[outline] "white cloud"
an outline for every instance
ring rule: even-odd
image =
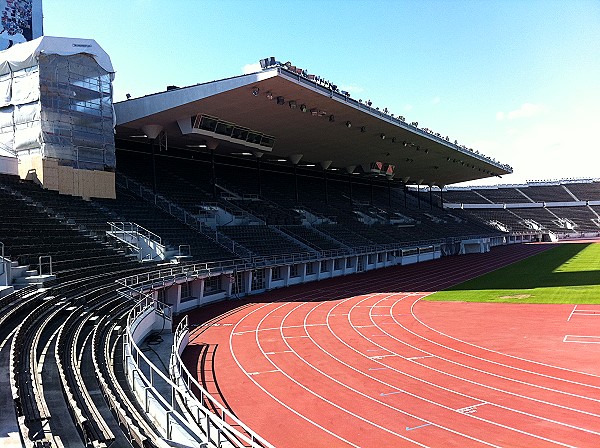
[[[261,68],[260,63],[256,62],[258,63],[247,64],[243,66],[242,70],[243,74],[247,74],[256,73],[261,71]]]
[[[524,103],[517,109],[513,110],[506,113],[502,111],[496,112],[496,120],[501,121],[505,119],[512,120],[523,118],[529,118],[537,115],[541,113],[544,109],[542,105],[530,103]]]
[[[509,120],[517,119],[522,118],[528,118],[539,114],[543,110],[543,106],[530,103],[524,103],[520,108],[512,111],[508,112],[507,116]]]
[[[413,105],[409,104],[405,104],[403,109],[407,112],[409,112],[413,109]]]
[[[441,102],[441,98],[438,96],[437,96],[432,99],[431,104],[434,104],[435,105],[440,103]]]

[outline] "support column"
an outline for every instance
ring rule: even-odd
[[[262,196],[262,192],[261,173],[261,157],[262,157],[264,153],[259,151],[255,151],[254,154],[256,158],[257,162],[257,174],[258,188],[258,192],[259,196]]]
[[[388,198],[388,207],[390,210],[390,212],[392,208],[391,203],[391,182],[389,178],[387,178],[387,182]]]
[[[432,187],[430,184],[429,189],[429,195],[430,209],[434,208],[433,207],[432,196]]]
[[[214,155],[214,151],[215,147],[210,147],[211,163],[211,179],[213,194],[213,199],[217,199],[216,177],[216,173]]]
[[[440,205],[443,210],[444,206],[443,191],[444,186],[440,186]]]
[[[155,158],[157,156],[155,155],[156,149],[155,149],[158,138],[160,134],[163,130],[163,126],[159,125],[152,124],[150,125],[146,125],[142,127],[142,130],[146,135],[152,141],[151,145],[152,163],[153,185],[153,191],[156,195],[157,187],[156,164]]]
[[[156,145],[156,138],[152,140],[151,149],[152,147],[152,169],[153,189],[153,193],[156,194],[157,192],[157,186],[156,165],[156,153],[155,155],[156,149],[155,151]]]
[[[328,197],[328,187],[327,170],[332,163],[332,161],[321,161],[320,164],[323,170],[324,187],[325,201],[326,204],[329,204]]]
[[[298,182],[297,181],[297,166],[299,162],[303,155],[301,154],[294,154],[289,156],[289,160],[292,162],[293,166],[294,185],[295,199],[296,204],[300,203],[299,202]]]
[[[351,180],[352,178],[352,174],[356,166],[349,166],[345,168],[348,174],[349,190],[349,196],[350,204],[351,206],[353,202],[352,197],[352,184]]]

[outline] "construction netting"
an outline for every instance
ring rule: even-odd
[[[114,129],[114,113],[112,103],[112,65],[99,62],[97,56],[84,52],[68,53],[64,51],[47,51],[37,51],[34,57],[21,57],[17,64],[14,59],[7,62],[0,60],[0,152],[18,155],[41,154],[43,158],[57,159],[60,165],[81,169],[112,170],[115,166]]]

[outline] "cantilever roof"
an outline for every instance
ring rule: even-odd
[[[218,152],[231,153],[243,151],[244,146],[216,136],[196,135],[181,127],[181,123],[191,123],[193,117],[202,114],[274,137],[275,143],[272,149],[264,149],[266,157],[287,158],[302,154],[300,164],[315,164],[331,162],[331,166],[341,169],[361,165],[368,168],[373,161],[394,165],[395,178],[414,183],[441,186],[513,172],[509,167],[403,122],[291,72],[282,67],[274,67],[260,72],[167,91],[116,103],[117,138],[139,140],[142,128],[155,124],[166,131],[169,145],[185,147],[207,140]]]

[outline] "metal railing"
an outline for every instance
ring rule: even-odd
[[[43,255],[38,257],[38,272],[40,276],[43,275],[43,266],[48,263],[49,269],[49,275],[53,275],[53,267],[52,256],[48,255]],[[47,260],[47,263],[43,263],[43,260]]]
[[[214,229],[214,231],[203,224],[202,220],[190,213],[186,210],[160,195],[155,193],[149,188],[136,181],[129,178],[123,174],[119,174],[116,179],[123,186],[143,199],[154,204],[159,208],[195,230],[197,230],[211,240],[220,245],[229,251],[241,257],[246,259],[250,257],[252,253],[221,233]]]
[[[143,294],[129,313],[123,341],[123,358],[125,373],[135,395],[143,398],[142,406],[146,412],[150,412],[150,405],[159,406],[166,412],[162,412],[163,419],[159,423],[167,439],[173,438],[173,429],[183,430],[191,438],[199,436],[198,429],[205,434],[199,437],[206,443],[218,447],[273,447],[255,433],[221,405],[193,379],[182,363],[179,352],[183,337],[188,334],[187,320],[184,325],[179,325],[175,333],[175,343],[172,348],[169,370],[171,375],[166,375],[149,360],[137,344],[133,336],[144,317],[155,312],[167,320],[171,320],[171,307],[155,300],[150,294]],[[159,382],[169,390],[169,400],[160,394],[154,386]],[[182,399],[190,421],[179,410],[178,399]],[[190,384],[199,389],[202,398],[197,399],[190,388]],[[218,410],[218,414],[211,411],[203,404],[208,401]],[[231,425],[243,428],[243,433]],[[135,390],[140,387],[142,383],[142,390]],[[196,412],[189,412],[192,408]]]
[[[2,276],[5,274],[7,274],[7,270],[5,264],[7,262],[4,257],[5,247],[4,243],[0,241],[0,267],[1,271],[0,272],[0,276]],[[8,286],[8,275],[6,275],[5,282],[4,286]]]
[[[134,251],[139,252],[139,259],[144,259],[143,249],[140,244],[140,239],[145,239],[150,243],[154,243],[156,249],[160,249],[164,253],[166,253],[166,246],[162,242],[162,238],[153,232],[133,222],[109,222],[107,223],[110,227],[110,230],[106,232],[106,235],[115,239],[131,248]],[[150,259],[161,258],[157,255],[153,256],[153,252],[149,249],[149,253],[146,255],[146,259]],[[151,244],[147,244],[148,248],[152,247]],[[158,251],[154,251],[155,255]]]
[[[200,421],[206,417],[205,431],[210,441],[212,432],[216,430],[216,445],[220,447],[222,440],[222,435],[235,446],[274,447],[253,431],[242,421],[226,408],[198,383],[197,379],[192,376],[181,359],[180,352],[187,344],[189,336],[188,316],[186,315],[175,329],[170,366],[170,375],[174,382],[184,386],[188,392],[184,399],[187,409],[196,409],[195,421]],[[206,402],[214,411],[210,412],[204,404]],[[241,428],[241,431],[235,428]]]

